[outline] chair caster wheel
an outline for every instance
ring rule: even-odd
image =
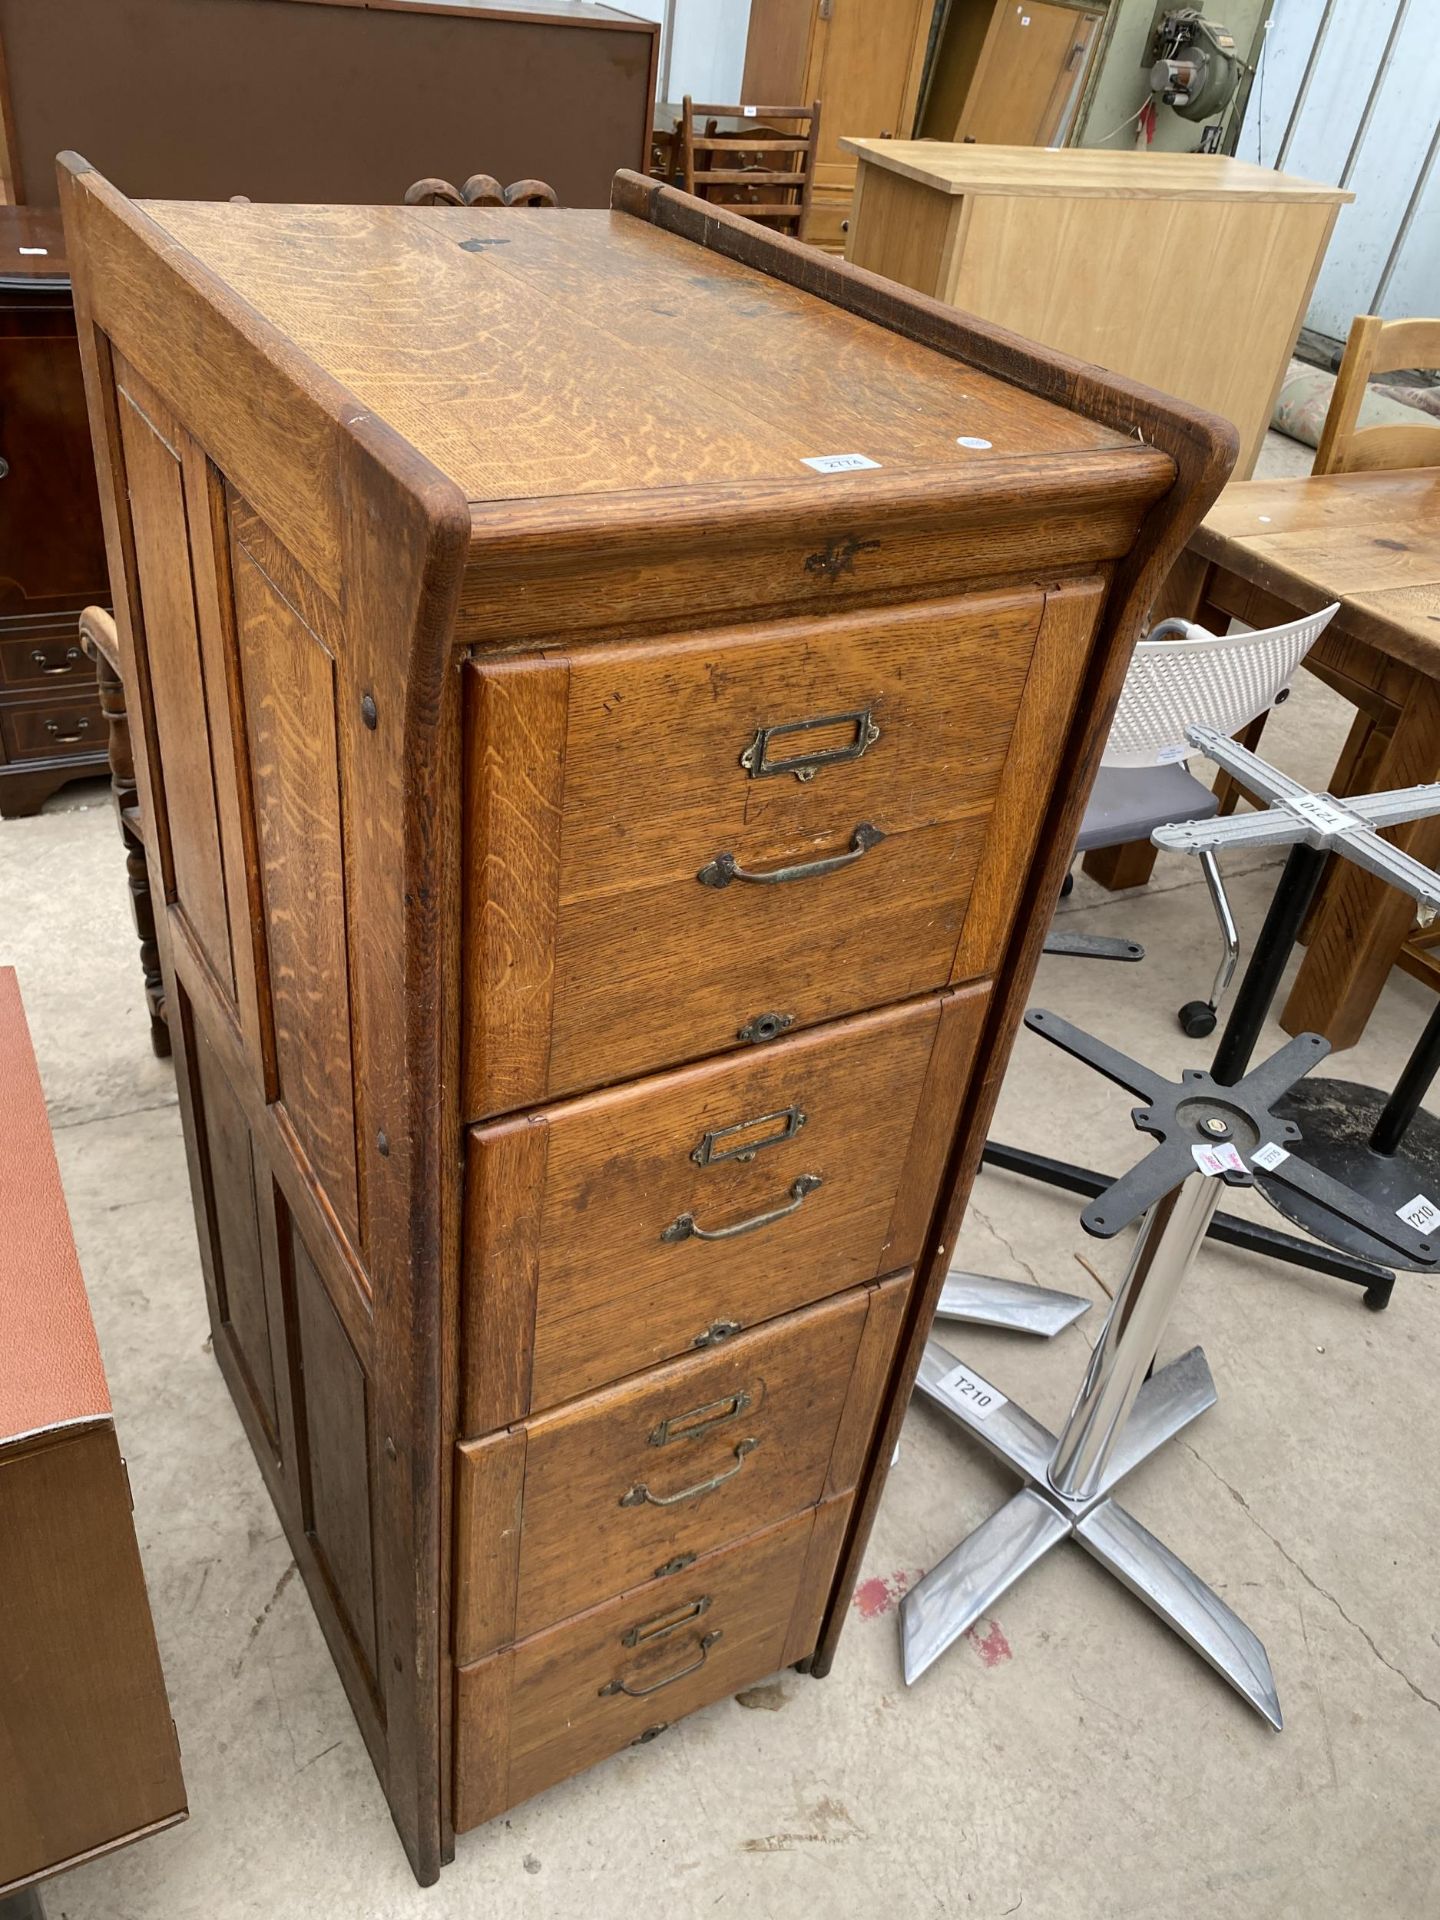
[[[1073,872],[1067,872],[1063,881],[1060,893],[1061,898],[1067,897],[1073,892],[1074,884],[1074,877]]]
[[[1206,1037],[1213,1033],[1217,1024],[1216,1012],[1207,1002],[1193,1001],[1188,1003],[1179,1010],[1177,1017],[1182,1030],[1190,1038]]]

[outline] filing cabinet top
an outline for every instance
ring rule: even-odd
[[[914,342],[815,296],[621,212],[145,203],[145,213],[194,258],[460,487],[472,503],[777,487],[815,487],[817,508],[882,476],[884,485],[975,492],[993,474],[997,489],[1012,489],[1030,461],[1070,461],[1102,487],[1117,467],[1156,459],[1139,441]]]

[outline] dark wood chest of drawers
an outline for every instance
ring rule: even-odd
[[[47,795],[70,779],[106,770],[106,744],[93,667],[82,651],[77,624],[79,610],[91,603],[109,604],[104,545],[60,218],[52,211],[0,206],[0,814],[11,817],[36,811]]]
[[[433,1877],[461,1829],[789,1662],[827,1671],[1027,985],[1147,596],[1224,477],[1232,447],[1221,423],[1048,355],[625,173],[609,214],[132,205],[80,165],[64,187],[127,677],[146,741],[141,794],[167,907],[160,936],[216,1346],[419,1876]]]

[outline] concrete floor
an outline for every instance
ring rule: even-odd
[[[417,1890],[210,1349],[172,1077],[149,1053],[118,841],[102,788],[73,788],[33,821],[0,826],[0,961],[17,964],[51,1107],[64,1179],[108,1367],[193,1810],[188,1825],[52,1883],[51,1920],[239,1920],[239,1916],[625,1916],[664,1920],[723,1911],[810,1920],[876,1913],[1112,1920],[1124,1916],[1417,1916],[1440,1912],[1440,1508],[1433,1463],[1440,1455],[1440,1290],[1403,1279],[1388,1315],[1369,1315],[1352,1289],[1218,1249],[1206,1252],[1170,1328],[1167,1353],[1203,1340],[1220,1390],[1219,1406],[1128,1483],[1126,1503],[1244,1615],[1269,1648],[1287,1721],[1277,1737],[1078,1549],[1060,1548],[911,1692],[900,1677],[897,1594],[1008,1495],[1013,1483],[923,1409],[911,1410],[835,1674],[822,1685],[793,1674],[690,1720],[462,1840],[437,1889]],[[1034,998],[1172,1071],[1205,1061],[1172,1016],[1208,979],[1213,921],[1192,867],[1164,858],[1149,891],[1113,899],[1079,880],[1066,924],[1134,934],[1149,950],[1138,968],[1046,960]],[[1099,1304],[1122,1272],[1127,1244],[1086,1241],[1071,1199],[990,1173],[981,1180],[959,1252],[962,1264],[1087,1292]],[[1005,1088],[999,1136],[1119,1169],[1139,1155],[1126,1096],[1025,1036]],[[950,1328],[946,1342],[1052,1425],[1065,1414],[1095,1330],[1084,1322],[1046,1347]],[[1320,688],[1305,680],[1266,742],[1282,765],[1323,783],[1345,721]],[[1397,977],[1343,1073],[1388,1086],[1429,1009],[1425,992]],[[1231,868],[1242,934],[1254,933],[1275,877],[1272,863]]]

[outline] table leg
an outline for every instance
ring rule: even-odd
[[[1097,849],[1085,854],[1082,863],[1083,871],[1107,890],[1118,891],[1148,884],[1158,852],[1149,841],[1136,841],[1108,848]]]
[[[1284,1030],[1292,1034],[1308,1030],[1321,1032],[1337,1050],[1355,1045],[1415,920],[1413,901],[1347,862],[1341,863],[1315,921],[1305,957],[1280,1019]],[[1374,774],[1374,791],[1384,791],[1432,781],[1440,771],[1440,684],[1417,674],[1399,710],[1393,734]],[[1397,829],[1395,840],[1421,861],[1432,866],[1440,859],[1440,817]]]

